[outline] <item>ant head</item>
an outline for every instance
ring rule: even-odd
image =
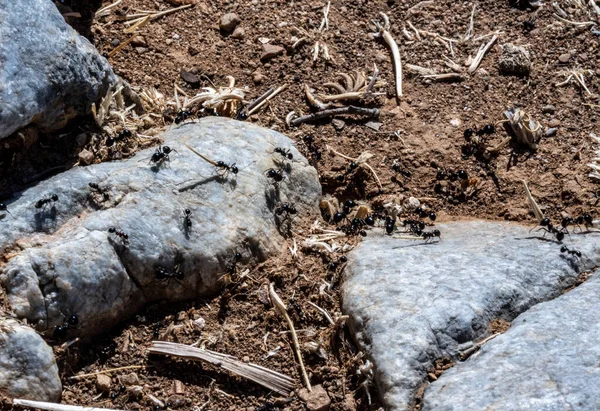
[[[429,218],[431,221],[435,221],[437,217],[435,213],[434,212],[430,212],[432,213],[429,213]]]
[[[165,145],[165,146],[162,147],[162,149],[165,154],[169,154],[172,151],[170,147]]]
[[[549,218],[544,218],[540,223],[541,226],[551,226],[551,223]]]
[[[440,231],[436,229],[433,231],[433,235],[436,237],[440,237],[441,235]]]
[[[564,238],[564,233],[562,232],[556,232],[556,237],[558,241],[562,241]]]
[[[241,260],[242,258],[242,257],[241,253],[237,252],[234,255],[234,259],[236,262]]]
[[[0,211],[7,211],[7,207],[4,203],[0,203]]]
[[[565,252],[569,249],[565,246],[562,246],[560,250],[560,251],[564,253]]]
[[[239,170],[238,169],[238,168],[235,164],[230,167],[230,171],[235,174],[237,174]]]
[[[591,215],[588,213],[586,213],[582,216],[584,221],[585,222],[591,225],[592,223],[593,225],[593,220]]]
[[[184,211],[184,212],[186,215],[190,215],[191,214],[191,210],[186,208]]]
[[[70,326],[74,326],[78,325],[79,321],[77,316],[76,315],[72,315],[67,321]]]
[[[51,196],[51,200],[55,202],[59,200],[59,199],[58,195],[54,194]]]
[[[116,228],[114,227],[110,227],[108,230],[109,233],[114,233],[116,232]]]

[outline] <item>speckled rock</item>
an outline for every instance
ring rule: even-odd
[[[170,160],[157,167],[148,163],[155,149],[146,150],[127,160],[74,168],[16,195],[14,199],[4,202],[12,215],[0,213],[0,252],[5,252],[9,261],[0,271],[0,282],[6,287],[10,304],[14,313],[42,330],[61,324],[71,315],[79,316],[79,327],[69,332],[84,336],[98,333],[135,313],[144,303],[164,299],[172,301],[187,299],[214,292],[220,287],[219,277],[224,275],[236,251],[243,255],[239,265],[261,261],[279,251],[288,223],[274,213],[277,202],[294,202],[300,214],[317,213],[321,190],[316,171],[294,147],[291,140],[279,133],[250,124],[222,118],[211,117],[172,128],[163,135],[164,143],[177,151],[170,153]],[[290,149],[294,160],[285,160],[284,180],[275,187],[264,172],[284,158],[273,151],[276,146]],[[240,173],[225,175],[186,147],[185,142],[211,159],[237,164]],[[51,198],[52,193],[60,198],[38,209],[34,204],[41,198]],[[127,244],[115,233],[109,233],[110,226],[128,235]],[[189,209],[192,227],[188,229],[184,223],[184,209]],[[175,278],[159,280],[158,275],[160,267]],[[108,198],[87,185],[96,182]]]
[[[557,297],[575,281],[580,272],[600,265],[600,233],[574,234],[564,242],[583,253],[582,259],[567,257],[560,253],[560,245],[536,232],[529,232],[529,227],[489,222],[473,221],[443,224],[438,227],[442,234],[442,242],[426,245],[419,241],[404,240],[370,234],[349,256],[342,292],[344,314],[350,315],[350,326],[358,342],[375,366],[375,377],[386,409],[403,410],[412,408],[417,389],[427,381],[427,373],[433,371],[435,360],[442,358],[457,359],[462,348],[471,342],[488,336],[488,325],[492,319],[511,320],[537,303]]]
[[[583,285],[552,301],[539,304],[517,318],[506,333],[497,337],[484,345],[481,350],[464,362],[447,371],[425,391],[423,410],[484,410],[495,411],[548,410],[585,410],[594,411],[600,409],[600,341],[600,323],[597,316],[600,311],[600,272],[596,272]]]
[[[27,326],[21,324],[14,320],[0,317],[0,393],[9,397],[52,402],[60,401],[62,389],[57,367],[52,350],[34,330]]]
[[[102,58],[88,40],[81,36],[67,24],[51,0],[28,0],[24,8],[24,3],[17,1],[0,1],[0,86],[0,139],[31,123],[46,131],[64,127],[70,118],[91,112],[91,104],[105,95],[110,85],[114,84],[117,79],[106,59]]]
[[[507,43],[502,46],[502,53],[499,59],[499,68],[501,73],[508,74],[512,74],[525,76],[530,74],[531,68],[531,62],[529,52],[523,47]]]

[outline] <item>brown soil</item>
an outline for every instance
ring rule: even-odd
[[[394,97],[393,69],[385,43],[370,36],[370,22],[381,10],[391,17],[393,37],[399,42],[402,62],[442,70],[446,48],[429,37],[409,43],[401,34],[402,22],[411,21],[415,27],[450,38],[464,37],[472,6],[449,0],[437,1],[412,9],[419,1],[332,1],[328,31],[317,37],[326,1],[197,1],[195,6],[158,19],[138,31],[143,40],[134,47],[129,44],[109,60],[117,73],[135,87],[155,87],[170,97],[175,82],[192,96],[202,86],[226,86],[226,76],[234,76],[239,86],[249,86],[249,101],[271,88],[287,83],[290,87],[249,121],[281,131],[296,141],[298,147],[313,163],[321,176],[324,194],[378,205],[392,196],[415,196],[438,214],[438,221],[466,218],[504,219],[534,225],[521,182],[524,178],[547,216],[557,220],[563,211],[576,217],[586,210],[595,213],[599,189],[586,175],[593,152],[589,133],[597,130],[597,105],[598,76],[585,75],[592,97],[573,84],[556,88],[566,69],[581,68],[600,74],[598,44],[589,31],[557,23],[549,5],[534,13],[509,7],[508,1],[477,1],[474,37],[500,30],[500,38],[485,57],[478,71],[461,83],[436,83],[422,80],[404,66],[404,96],[399,103]],[[251,270],[248,280],[228,285],[219,296],[178,305],[163,303],[153,304],[129,322],[92,341],[55,347],[63,379],[65,403],[118,408],[151,410],[155,405],[148,393],[170,405],[169,409],[190,409],[211,402],[202,409],[252,409],[272,402],[277,409],[303,409],[303,403],[294,395],[289,400],[211,366],[146,355],[156,329],[160,339],[204,346],[294,376],[300,389],[301,377],[285,322],[260,300],[260,286],[269,279],[289,306],[296,328],[313,332],[300,334],[301,344],[314,340],[322,343],[328,359],[304,353],[313,384],[322,384],[331,396],[333,410],[378,408],[376,387],[368,388],[374,403],[369,407],[358,368],[363,362],[345,327],[333,327],[306,302],[312,301],[336,317],[340,315],[339,282],[343,263],[329,267],[340,258],[302,252],[295,263],[287,252]],[[374,91],[386,93],[354,104],[381,108],[379,132],[369,128],[361,118],[346,118],[344,128],[337,132],[329,119],[288,129],[284,121],[288,112],[311,113],[303,92],[304,83],[326,94],[323,83],[339,81],[338,73],[371,72],[376,62],[382,83]],[[517,105],[543,124],[559,127],[556,136],[543,138],[536,153],[512,143],[489,160],[463,153],[463,130],[501,121],[505,110]],[[101,52],[109,52],[132,35],[124,33],[126,16],[138,10],[166,10],[181,1],[126,0],[103,19],[92,24],[90,37]],[[499,45],[509,42],[528,48],[534,68],[527,79],[498,74]],[[465,170],[480,188],[473,196],[443,195],[435,188],[438,168],[450,172]],[[61,162],[49,157],[37,170],[19,153],[20,166],[13,166],[0,182],[0,189],[11,190],[23,186],[29,177]],[[381,193],[371,175],[361,168],[339,179],[350,163],[327,153],[326,145],[353,158],[368,150],[375,156],[369,161],[384,185]],[[141,364],[147,368],[113,372],[110,393],[98,392],[95,377],[73,380],[71,375]],[[30,153],[49,151],[64,163],[72,163],[77,151],[42,135],[43,146],[35,145]],[[220,16],[236,11],[246,34],[240,40],[219,32]],[[454,61],[461,64],[487,39],[454,45]],[[138,397],[128,388],[120,393],[121,377],[135,371],[144,392]],[[287,49],[283,55],[261,62],[262,38]],[[325,40],[334,62],[312,61],[315,39]],[[292,36],[302,37],[301,29],[310,34],[312,40],[294,50]],[[182,69],[201,77],[198,84],[188,84],[179,76]],[[508,135],[501,127],[487,140],[492,147]],[[314,218],[296,218],[296,230],[307,230]],[[185,394],[172,394],[175,379],[185,384]],[[203,331],[187,325],[200,317],[207,323]],[[89,124],[68,135],[97,132]],[[535,29],[525,32],[523,21],[533,18]],[[552,115],[541,112],[546,104],[556,107]],[[392,170],[394,161],[411,176]],[[315,142],[310,148],[303,136],[311,136]],[[267,358],[268,351],[281,347],[276,354]],[[571,55],[564,64],[558,56]],[[164,335],[172,324],[177,329]]]

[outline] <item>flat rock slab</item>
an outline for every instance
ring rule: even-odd
[[[597,316],[600,311],[600,272],[596,272],[584,284],[552,301],[539,304],[517,318],[508,331],[485,344],[482,349],[467,360],[448,370],[425,391],[423,410],[500,410],[504,411],[539,410],[555,411],[570,410],[600,410],[600,341],[600,323]]]
[[[89,113],[91,109],[91,104],[99,100],[117,80],[107,60],[101,56],[90,42],[80,35],[67,24],[51,0],[29,0],[25,3],[18,1],[0,1],[0,139],[31,123],[46,131],[64,127],[67,121],[77,115]]]
[[[0,269],[0,281],[6,288],[11,308],[18,317],[25,318],[42,331],[61,324],[73,314],[79,317],[79,326],[69,330],[70,334],[83,336],[97,334],[135,313],[145,303],[163,299],[175,301],[213,293],[222,285],[218,279],[227,273],[237,251],[243,256],[238,265],[260,262],[279,251],[289,220],[274,213],[278,202],[294,203],[300,214],[317,213],[321,189],[316,172],[293,146],[291,140],[279,133],[250,124],[222,118],[211,117],[172,128],[163,136],[166,144],[175,151],[160,167],[149,163],[155,149],[146,150],[127,160],[75,168],[47,180],[17,195],[7,206],[11,214],[0,214],[0,249],[7,261]],[[290,149],[294,160],[284,160],[283,182],[275,186],[265,172],[284,159],[274,151],[275,146]],[[185,141],[208,158],[237,164],[239,174],[225,174],[184,146]],[[51,194],[57,194],[59,199],[36,209],[35,204],[42,198],[51,199]],[[112,227],[129,236],[127,242],[108,229]],[[189,209],[192,227],[185,226],[184,209]],[[107,196],[89,187],[90,182],[96,183]]]
[[[560,253],[560,245],[549,238],[544,239],[539,232],[529,232],[529,227],[482,221],[471,221],[438,225],[443,237],[441,242],[426,244],[421,241],[403,240],[381,235],[370,235],[351,253],[345,271],[346,277],[342,292],[344,314],[350,315],[350,325],[358,341],[375,365],[377,382],[384,404],[388,409],[403,410],[413,407],[416,392],[434,369],[434,362],[441,358],[456,359],[463,345],[489,335],[488,326],[492,319],[511,320],[535,304],[556,297],[575,282],[580,272],[596,267],[600,262],[600,233],[574,234],[564,240],[565,244],[584,253],[581,259],[568,257]]]
[[[0,318],[0,393],[10,398],[19,398],[43,401],[59,401],[61,397],[62,387],[58,373],[58,368],[56,364],[52,350],[34,330],[11,319]]]

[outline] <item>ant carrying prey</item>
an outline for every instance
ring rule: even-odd
[[[226,173],[230,172],[237,175],[239,170],[235,163],[231,164],[228,164],[223,161],[214,161],[203,155],[193,148],[187,144],[184,145],[189,149],[195,154],[210,164],[216,167],[217,169],[222,170]]]
[[[107,191],[99,186],[97,183],[91,182],[90,181],[89,186],[92,190],[97,192],[97,193],[101,194],[104,200],[105,201],[109,200],[109,195]]]

